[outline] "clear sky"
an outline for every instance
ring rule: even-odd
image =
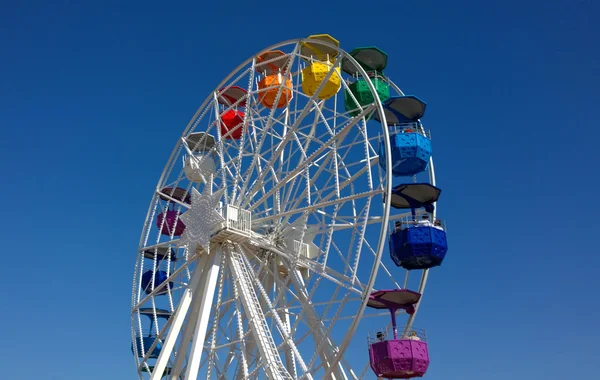
[[[132,274],[139,236],[153,190],[176,141],[197,108],[222,78],[253,53],[279,41],[320,33],[333,34],[347,51],[357,46],[375,45],[389,53],[388,74],[406,93],[417,95],[429,103],[423,123],[432,131],[438,184],[444,190],[437,209],[448,224],[450,250],[443,266],[432,271],[417,323],[428,330],[432,362],[426,380],[593,379],[599,375],[600,302],[598,200],[598,110],[600,83],[600,5],[593,1],[400,1],[366,2],[316,1],[259,3],[232,1],[158,2],[86,1],[30,1],[0,2],[0,176],[4,216],[0,225],[4,258],[0,346],[0,378],[20,380],[122,380],[135,378],[129,331]]]

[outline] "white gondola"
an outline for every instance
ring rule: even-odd
[[[189,154],[182,156],[183,164],[183,169],[186,176],[190,181],[198,183],[210,180],[216,171],[215,155],[214,151],[215,139],[212,135],[202,132],[197,132],[191,134],[185,138],[186,145],[189,150]]]

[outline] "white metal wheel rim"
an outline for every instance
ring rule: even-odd
[[[387,227],[387,219],[382,225],[383,234],[378,245],[378,257],[381,258],[383,250],[385,247],[385,230]],[[388,162],[390,159],[390,153],[389,140],[387,137],[387,131],[383,114],[382,129],[384,133],[384,139],[386,142],[386,155]],[[353,323],[350,331],[354,332],[364,310],[366,302],[366,298],[362,301],[362,306],[357,314],[357,318]],[[200,108],[184,132],[184,136],[187,134],[198,115],[205,106],[210,100],[209,98]],[[153,222],[152,213],[155,208],[151,205],[146,222],[146,226],[151,225]],[[275,45],[263,51],[272,50],[290,43],[300,42],[300,40],[295,41],[290,41]],[[161,188],[160,184],[162,183],[169,169],[169,163],[163,172],[158,188]],[[387,211],[383,213],[386,220],[389,214],[389,200],[387,200],[384,206]],[[391,182],[391,175],[386,173],[387,178],[386,183],[388,193]],[[343,351],[347,346],[348,340],[345,345],[342,342],[339,357],[343,356]],[[169,161],[172,162],[174,157],[177,153],[178,147],[176,146]],[[144,234],[142,234],[140,246],[144,246]],[[373,90],[373,86],[369,79],[367,79],[372,92]],[[218,88],[222,87],[225,82],[226,84],[229,78],[227,78]],[[380,110],[381,104],[377,100],[376,105]],[[230,76],[239,71],[238,67]],[[378,262],[374,267],[376,273],[378,265]],[[241,67],[248,63],[249,60],[240,66]],[[135,289],[136,285],[134,283],[134,294],[137,289]],[[345,336],[347,337],[352,337],[350,333]],[[391,167],[391,166],[389,161],[387,167]],[[364,77],[368,78],[368,76],[363,73]],[[372,276],[374,282],[376,276]],[[156,196],[153,203],[157,201]],[[134,295],[134,303],[135,301],[135,293]],[[346,54],[344,51],[342,54]],[[370,287],[372,289],[372,283]]]

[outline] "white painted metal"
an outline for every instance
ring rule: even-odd
[[[297,374],[296,361],[293,353],[291,348],[286,348],[285,355],[286,367],[293,378],[297,378]],[[284,323],[285,327],[284,332],[291,336],[292,331],[291,330],[291,323],[289,311],[288,309],[282,309],[278,311],[280,319],[282,319]],[[287,297],[284,295],[283,303],[285,303]]]
[[[284,351],[292,353],[294,356],[294,361],[297,361],[299,365],[305,374],[304,376],[308,379],[312,380],[312,375],[307,373],[307,367],[294,342],[291,335],[285,333],[290,329],[283,323],[283,322],[279,316],[265,289],[260,281],[255,277],[253,281],[259,293],[262,297],[261,308],[264,303],[266,308],[274,319],[276,327],[280,332],[281,336],[283,339]],[[251,267],[248,258],[247,260],[248,255],[241,256],[247,268]],[[272,278],[279,275],[277,272],[273,272]],[[235,245],[239,249],[241,249],[239,245]]]
[[[334,362],[338,349],[330,339],[325,327],[321,321],[312,304],[305,289],[306,289],[302,276],[298,270],[294,270],[289,267],[290,269],[290,277],[295,288],[300,301],[303,306],[303,311],[307,314],[306,321],[311,331],[312,336],[316,342],[317,352],[321,357],[322,365],[329,371],[332,379],[343,380],[348,379],[342,366]]]
[[[201,295],[192,299],[192,304],[183,328],[183,334],[181,334],[177,350],[175,354],[175,361],[171,371],[171,376],[169,376],[169,380],[176,380],[182,374],[185,365],[186,357],[190,342],[193,336],[202,300]],[[206,281],[206,271],[202,271],[200,285]]]
[[[182,326],[185,319],[194,294],[199,296],[202,290],[199,286],[208,257],[208,255],[202,255],[196,268],[189,287],[185,289],[175,313],[171,318],[171,325],[159,356],[152,372],[151,380],[160,380],[163,376],[173,349],[180,332]]]
[[[208,325],[214,295],[220,267],[220,261],[221,249],[217,248],[213,252],[209,252],[211,256],[205,270],[205,280],[202,284],[202,292],[200,298],[199,314],[195,329],[189,356],[187,363],[185,377],[187,379],[196,379],[198,372]],[[177,380],[178,374],[173,373],[172,380]]]
[[[274,274],[277,272],[266,272],[262,277],[262,282],[265,289],[271,289],[274,285]],[[256,348],[255,340],[249,340],[245,346],[246,357],[252,357],[253,353]],[[261,310],[266,314],[268,310],[266,303],[267,298],[263,297],[259,297],[259,302]]]
[[[237,206],[228,204],[226,210],[226,227],[231,229],[239,233],[248,235],[251,230],[251,215],[250,211],[241,208]]]
[[[232,246],[225,246],[224,249],[229,259],[229,265],[235,281],[240,290],[241,300],[243,305],[251,327],[251,331],[261,356],[263,363],[263,368],[269,379],[290,379],[292,378],[283,364],[278,353],[277,349],[269,328],[265,321],[265,317],[253,287],[253,280],[251,272],[246,267],[241,253]]]

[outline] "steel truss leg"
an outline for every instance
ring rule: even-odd
[[[248,322],[253,336],[261,356],[263,368],[266,374],[269,379],[292,379],[282,362],[272,336],[253,286],[253,278],[251,273],[247,268],[241,253],[235,247],[225,247],[226,252],[232,276],[234,280],[239,288],[241,299]]]
[[[296,289],[296,294],[302,305],[302,309],[306,316],[306,321],[310,329],[323,365],[327,371],[330,367],[330,361],[335,355],[335,346],[326,333],[326,329],[308,297],[303,279],[299,270],[292,268],[288,265],[291,281]],[[341,363],[338,363],[331,373],[332,379],[343,380],[348,379]]]
[[[263,286],[268,292],[273,286],[273,277],[267,270],[262,280]],[[252,340],[248,340],[246,343],[246,358],[251,358],[254,351],[256,347],[256,343]],[[259,299],[261,309],[264,313],[267,308],[264,298]]]
[[[286,366],[294,378],[297,378],[297,371],[295,358],[291,349],[288,347],[285,352],[286,358]],[[291,324],[290,317],[288,309],[278,311],[280,317],[284,323],[286,330],[285,332],[289,335],[291,335]],[[288,299],[284,293],[283,299],[284,305]]]
[[[171,380],[178,380],[183,370],[185,357],[189,343],[193,336],[192,344],[190,354],[187,362],[185,376],[185,380],[196,380],[198,372],[208,325],[214,295],[220,267],[220,261],[221,251],[220,247],[216,247],[208,256],[207,264],[201,275],[201,280],[199,281],[197,291],[192,294],[193,298],[193,306],[184,330],[183,338],[180,342],[174,367],[169,378]]]
[[[282,305],[287,305],[287,289],[281,285],[282,279],[278,266],[278,260],[272,260],[272,275],[270,275],[274,288],[275,293],[277,294],[281,291],[281,298],[278,303]],[[294,379],[298,377],[297,373],[296,362],[292,349],[288,346],[285,351],[286,367]],[[289,313],[289,309],[285,308],[277,312],[284,325],[284,329],[288,336],[292,336],[291,325],[292,327]],[[272,305],[277,309],[279,305]]]
[[[200,258],[192,276],[189,286],[185,290],[177,309],[172,317],[171,326],[167,335],[160,354],[155,364],[150,380],[158,380],[162,379],[163,375],[180,331],[186,316],[193,297],[192,296],[197,293],[202,274],[207,261],[207,255],[205,254]]]

